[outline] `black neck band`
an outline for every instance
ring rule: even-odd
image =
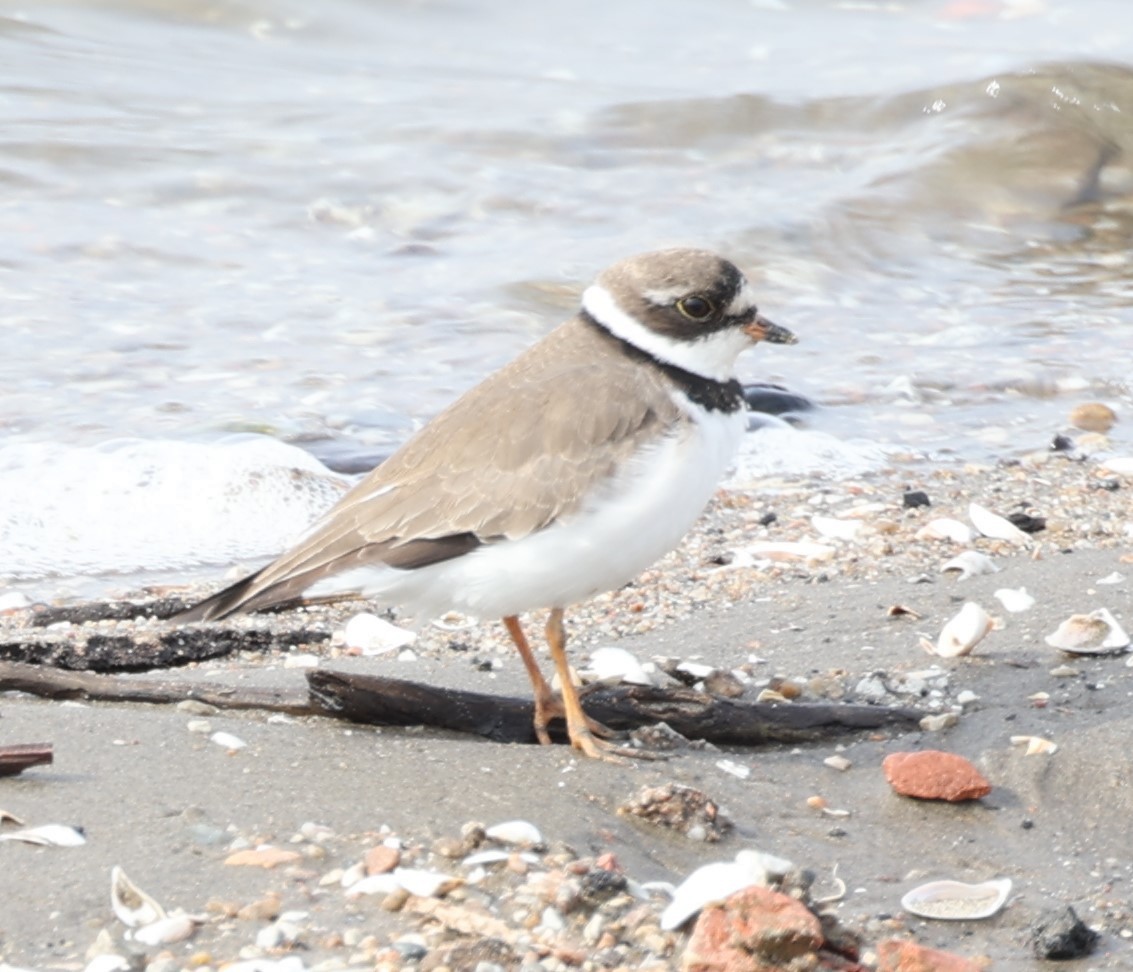
[[[736,378],[725,382],[699,375],[660,359],[630,342],[613,333],[584,308],[580,313],[581,319],[619,346],[621,350],[631,358],[647,365],[664,374],[678,386],[692,402],[708,410],[730,414],[741,410],[745,405],[741,383]]]

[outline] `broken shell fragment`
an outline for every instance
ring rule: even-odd
[[[359,651],[365,655],[376,655],[402,648],[414,643],[417,636],[415,632],[398,626],[372,613],[362,612],[351,618],[346,624],[342,634],[342,640],[346,647]]]
[[[969,504],[969,518],[979,533],[988,538],[1005,540],[1020,546],[1028,546],[1030,542],[1030,537],[1007,519],[994,513],[982,506],[974,502]]]
[[[118,865],[111,872],[111,902],[113,911],[120,921],[129,928],[136,928],[154,923],[166,917],[165,909],[154,899],[135,884]]]
[[[830,560],[835,555],[835,548],[827,545],[806,541],[768,541],[757,542],[737,552],[735,566],[749,566],[759,560],[820,562]]]
[[[403,868],[399,867],[394,870],[393,876],[399,886],[411,894],[422,898],[440,897],[464,883],[461,878],[438,872],[428,871],[423,869]]]
[[[994,595],[1008,612],[1019,613],[1030,609],[1036,603],[1035,598],[1028,593],[1025,588],[1021,587],[1017,589],[1002,588],[995,591]]]
[[[749,849],[738,852],[733,862],[714,862],[696,869],[673,891],[672,900],[662,913],[660,923],[662,929],[668,931],[678,928],[710,902],[725,900],[736,892],[752,886],[768,886],[774,881],[778,881],[794,867],[791,861],[755,850]]]
[[[193,935],[200,920],[190,915],[180,913],[167,916],[137,929],[133,934],[133,939],[141,944],[154,946],[170,944],[186,940]]]
[[[491,826],[484,831],[486,837],[496,842],[513,846],[536,847],[543,843],[542,835],[535,825],[523,820],[513,820]]]
[[[958,571],[962,580],[983,574],[996,572],[1000,569],[995,565],[991,558],[984,554],[973,550],[967,550],[950,559],[940,567],[941,572]]]
[[[1011,745],[1025,745],[1025,755],[1050,755],[1057,751],[1058,746],[1050,740],[1037,736],[1019,735],[1010,737]]]
[[[935,881],[914,888],[902,897],[901,904],[905,910],[920,917],[947,920],[970,920],[987,918],[997,913],[1006,902],[1012,887],[1012,881],[1006,878],[973,884],[950,880]]]
[[[931,653],[941,657],[957,657],[969,654],[993,627],[992,619],[982,607],[975,602],[970,601],[965,603],[959,612],[945,624]]]
[[[609,646],[596,649],[591,653],[589,666],[580,673],[586,681],[607,684],[625,683],[650,686],[654,684],[654,680],[638,659],[630,652],[623,648]]]
[[[1106,608],[1100,608],[1088,614],[1076,614],[1063,621],[1056,630],[1045,638],[1046,644],[1072,654],[1099,654],[1114,653],[1127,649],[1131,643],[1129,637],[1111,613]]]
[[[0,841],[7,840],[19,841],[42,846],[75,847],[85,844],[86,840],[81,828],[56,824],[47,824],[39,826],[0,834]]]
[[[975,534],[971,527],[956,519],[948,517],[940,517],[930,521],[920,528],[915,535],[916,539],[925,539],[948,540],[960,544],[970,543],[974,538]]]

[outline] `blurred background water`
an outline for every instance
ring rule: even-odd
[[[73,483],[42,510],[36,490],[110,439],[205,445],[237,431],[258,431],[343,461],[387,452],[457,395],[571,313],[581,290],[603,266],[629,253],[680,243],[720,249],[749,271],[767,315],[801,335],[796,348],[761,347],[742,361],[744,379],[776,381],[818,402],[807,427],[937,462],[997,457],[1045,447],[1076,403],[1098,399],[1128,413],[1133,365],[1130,246],[1133,217],[1133,21],[1123,0],[912,0],[880,3],[821,0],[666,0],[626,4],[581,0],[552,5],[484,0],[43,0],[0,4],[0,498],[11,524],[49,523],[69,497],[97,518],[117,495],[111,483],[94,500]],[[21,573],[2,548],[15,543],[0,512],[0,575]],[[165,448],[143,476],[184,463]],[[1112,435],[1119,448],[1131,435],[1120,421]]]

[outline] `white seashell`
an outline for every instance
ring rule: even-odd
[[[352,882],[348,885],[343,884],[346,888],[346,897],[352,898],[364,895],[380,894],[385,895],[401,889],[401,885],[393,872],[380,874],[371,875]]]
[[[741,780],[748,779],[751,773],[751,767],[727,759],[717,761],[715,765],[719,769]]]
[[[129,972],[131,964],[125,957],[114,953],[104,953],[93,957],[84,968],[83,972]],[[0,972],[6,972],[9,968],[16,972],[15,967],[0,965]]]
[[[398,626],[371,613],[364,612],[356,615],[347,622],[343,634],[343,641],[347,647],[360,650],[363,654],[370,655],[379,654],[400,649],[415,642],[417,636],[415,632]]]
[[[1057,751],[1058,745],[1042,737],[1034,736],[1021,735],[1009,737],[1012,745],[1022,745],[1026,746],[1025,755],[1050,755]]]
[[[184,914],[173,914],[133,931],[132,937],[135,941],[147,945],[164,945],[186,940],[193,935],[199,922],[195,917]]]
[[[625,683],[643,685],[654,685],[653,680],[637,658],[626,649],[617,647],[601,647],[591,653],[589,667],[581,673],[587,681],[609,684]]]
[[[1015,589],[1002,588],[995,591],[994,595],[1008,612],[1019,613],[1030,609],[1036,603],[1034,597],[1028,594],[1025,588]]]
[[[932,653],[942,657],[956,657],[969,654],[993,627],[992,619],[982,607],[975,602],[969,601],[964,604],[959,613],[944,625]]]
[[[689,676],[694,679],[700,680],[704,679],[713,674],[716,670],[713,666],[694,662],[686,661],[678,664],[676,670]]]
[[[863,524],[861,520],[847,520],[833,517],[829,517],[816,514],[811,517],[812,526],[821,535],[826,538],[849,540],[854,539],[861,531]]]
[[[1031,541],[1029,536],[1008,520],[974,502],[969,504],[969,517],[977,530],[984,536],[989,538],[1006,540],[1021,546],[1029,546]]]
[[[399,886],[413,895],[420,897],[440,897],[463,882],[460,878],[451,875],[419,869],[398,867],[392,873]]]
[[[166,911],[157,901],[131,881],[120,866],[114,866],[111,875],[111,902],[113,911],[120,921],[129,928],[136,928],[153,923],[166,917]]]
[[[54,824],[49,824],[0,834],[0,840],[10,840],[45,846],[76,847],[85,844],[86,840],[81,830],[76,827]]]
[[[960,571],[960,580],[964,580],[970,577],[999,571],[990,557],[980,552],[967,549],[943,564],[940,569],[941,572]]]
[[[947,517],[940,517],[930,521],[920,528],[915,535],[916,539],[929,539],[948,540],[960,544],[968,544],[974,539],[975,533],[968,525],[956,519]]]
[[[662,913],[660,923],[663,930],[677,929],[709,903],[720,901],[745,888],[755,886],[767,886],[773,878],[781,877],[794,866],[790,861],[753,850],[740,851],[733,862],[715,862],[698,868],[672,891],[672,900]]]
[[[797,542],[787,541],[759,541],[738,552],[755,560],[790,561],[828,561],[835,555],[835,548],[818,543],[802,541]]]
[[[1100,463],[1101,467],[1106,470],[1120,475],[1133,476],[1133,457],[1111,457],[1104,460]]]
[[[920,917],[948,920],[967,920],[987,918],[997,913],[1006,902],[1012,887],[1012,881],[1006,878],[975,884],[971,884],[950,880],[933,881],[913,889],[902,896],[901,905],[905,910]]]
[[[244,740],[228,732],[219,731],[214,733],[209,737],[212,742],[230,751],[237,751],[246,748],[247,744]]]
[[[840,772],[844,772],[851,768],[852,762],[846,757],[840,754],[836,754],[825,758],[823,762],[825,765]]]
[[[7,591],[0,595],[0,612],[22,609],[30,606],[32,602],[26,595],[18,591]]]
[[[516,846],[524,846],[533,847],[543,844],[543,839],[541,833],[535,825],[529,822],[521,820],[513,820],[491,826],[485,830],[485,835],[490,839],[500,843]]]
[[[1120,651],[1129,647],[1130,643],[1129,637],[1109,611],[1103,607],[1088,614],[1076,614],[1062,622],[1056,630],[1045,638],[1047,644],[1072,654],[1101,654]]]
[[[1125,580],[1125,576],[1119,572],[1115,571],[1099,579],[1095,582],[1100,585],[1114,585],[1123,583]]]
[[[470,868],[486,865],[507,862],[510,858],[512,853],[502,850],[490,849],[472,854],[462,860],[462,866]],[[529,855],[523,855],[525,859]]]

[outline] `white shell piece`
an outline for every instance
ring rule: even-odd
[[[6,611],[22,609],[29,606],[33,603],[24,593],[17,591],[8,591],[0,594],[0,611]]]
[[[536,826],[529,822],[521,820],[514,820],[497,824],[485,829],[485,835],[490,839],[505,844],[516,846],[536,846],[543,843],[542,835]]]
[[[1073,654],[1103,654],[1128,649],[1131,639],[1110,612],[1102,607],[1088,614],[1076,614],[1062,622],[1056,630],[1045,638],[1047,644]]]
[[[1019,735],[1010,737],[1011,745],[1022,745],[1026,747],[1024,755],[1050,755],[1057,751],[1058,745],[1049,740],[1038,736]]]
[[[351,898],[365,895],[378,894],[389,894],[401,888],[399,881],[392,872],[380,874],[371,875],[352,882],[346,886],[346,897]]]
[[[125,873],[121,867],[115,865],[111,874],[111,902],[113,911],[120,921],[129,928],[136,928],[153,923],[167,917],[164,908],[153,898],[136,885]]]
[[[947,561],[940,568],[940,572],[960,571],[960,581],[978,575],[997,572],[999,570],[990,557],[980,552],[972,550],[966,550]]]
[[[685,661],[677,665],[677,671],[684,673],[695,679],[701,680],[713,674],[716,670],[713,666],[695,662]]]
[[[391,873],[400,887],[412,894],[419,897],[440,897],[456,886],[462,883],[462,879],[447,874],[419,869],[398,867]]]
[[[1119,572],[1115,571],[1099,579],[1095,582],[1100,585],[1114,585],[1123,583],[1125,580],[1125,576]]]
[[[660,923],[663,930],[677,929],[709,903],[723,900],[740,890],[753,886],[767,886],[772,878],[781,877],[794,866],[790,861],[757,851],[740,851],[733,862],[716,862],[699,867],[672,891],[672,900],[662,913]]]
[[[156,946],[183,941],[192,936],[198,924],[197,920],[191,916],[184,914],[176,914],[167,916],[159,920],[140,928],[133,932],[133,939],[143,944]]]
[[[1006,878],[975,884],[971,884],[950,880],[933,881],[913,889],[902,896],[901,905],[905,910],[920,917],[948,920],[970,920],[991,917],[1003,907],[1011,891],[1012,881]]]
[[[415,632],[398,626],[372,613],[364,612],[356,615],[347,622],[343,634],[344,644],[350,648],[356,649],[367,655],[379,654],[399,649],[414,643],[417,637]]]
[[[761,541],[744,548],[739,553],[755,560],[792,561],[828,561],[835,555],[835,548],[820,543],[803,541]]]
[[[930,521],[920,528],[914,536],[918,539],[929,539],[948,540],[960,544],[968,544],[974,539],[975,533],[968,525],[954,518],[946,517],[940,517]]]
[[[75,827],[56,824],[49,824],[0,834],[0,841],[11,840],[44,846],[75,847],[85,844],[86,840],[82,833]]]
[[[985,537],[1005,540],[1021,546],[1028,546],[1031,541],[1029,536],[1008,520],[978,504],[973,502],[969,506],[969,517],[977,530]]]
[[[1103,469],[1121,475],[1133,476],[1133,457],[1112,457],[1103,460],[1100,464]]]
[[[596,649],[591,653],[589,666],[580,673],[586,680],[610,684],[625,683],[643,685],[654,685],[653,680],[638,659],[627,649],[609,646]]]
[[[738,763],[733,760],[718,760],[715,765],[719,769],[741,780],[748,779],[751,773],[751,768],[744,764]]]
[[[1025,587],[1015,589],[1002,588],[995,591],[994,595],[1008,612],[1015,613],[1020,613],[1030,609],[1036,603],[1035,598],[1028,593]]]
[[[965,603],[959,612],[945,624],[939,636],[933,653],[941,657],[956,657],[969,654],[993,627],[992,619],[978,603],[970,601]]]
[[[510,859],[511,855],[508,851],[490,849],[472,854],[462,860],[462,866],[470,868],[506,862]],[[533,862],[538,859],[531,855],[533,858]],[[524,859],[530,856],[525,854]]]
[[[812,527],[825,538],[848,540],[854,539],[859,533],[863,526],[863,522],[859,520],[849,520],[815,514],[811,518]]]
[[[228,732],[219,731],[212,734],[209,738],[213,743],[231,751],[239,750],[246,748],[247,744],[244,740]]]

